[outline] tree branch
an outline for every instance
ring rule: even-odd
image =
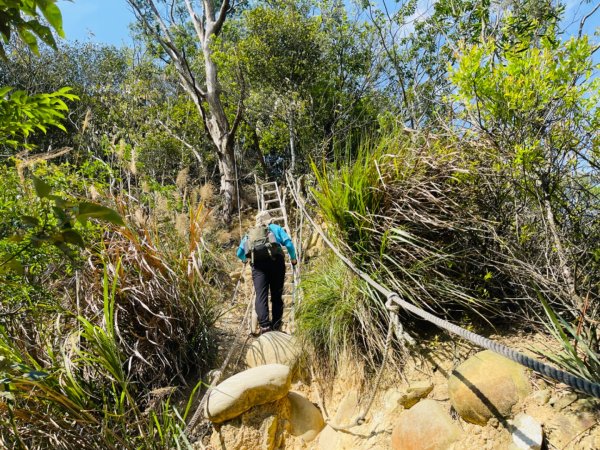
[[[171,130],[164,122],[159,119],[156,119],[157,121],[171,137],[177,140],[185,146],[190,149],[200,164],[203,165],[204,163],[203,159],[194,146],[186,141]]]
[[[205,30],[203,25],[202,20],[196,13],[190,1],[191,0],[185,0],[185,4],[193,24],[196,32],[200,41],[203,42],[205,38]]]
[[[226,18],[229,8],[230,4],[229,0],[223,0],[219,13],[219,15],[214,25],[213,29],[213,33],[214,33],[216,37],[220,32],[222,28],[222,26]]]
[[[578,34],[578,38],[581,38],[583,33],[583,29],[586,22],[599,8],[600,10],[600,3],[598,3],[592,11],[585,16],[583,18],[580,23],[579,28]]]

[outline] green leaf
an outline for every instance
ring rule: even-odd
[[[68,229],[70,230],[66,230],[61,233],[64,240],[66,242],[70,244],[76,245],[82,248],[85,248],[85,244],[80,234],[76,231],[72,229]]]
[[[93,203],[87,202],[83,202],[79,204],[79,212],[77,215],[77,219],[81,221],[81,219],[94,218],[112,223],[116,225],[124,226],[125,224],[122,219],[120,215],[114,210],[110,208],[100,205]]]
[[[59,36],[64,38],[65,36],[62,24],[62,16],[59,8],[52,2],[38,2],[41,4],[39,6],[43,14],[46,19],[50,24],[57,32]]]
[[[7,94],[14,88],[10,87],[1,87],[0,90],[0,100],[2,100],[6,95]]]
[[[49,197],[48,196],[51,191],[51,186],[41,179],[37,177],[33,176],[32,176],[34,187],[36,191],[37,196],[41,198]]]
[[[39,226],[40,223],[38,218],[33,216],[23,215],[21,218],[24,224],[31,227],[35,227]]]
[[[36,37],[28,28],[25,28],[26,25],[23,26],[19,27],[18,26],[17,31],[20,37],[25,43],[33,52],[34,54],[39,55],[39,50]]]
[[[20,261],[15,258],[5,263],[4,267],[18,275],[23,275],[24,273],[24,267]]]

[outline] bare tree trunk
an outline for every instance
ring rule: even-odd
[[[290,150],[291,158],[290,171],[294,174],[296,159],[296,143],[295,139],[294,116],[294,111],[292,107],[289,114],[289,130]]]
[[[224,199],[224,208],[223,212],[226,217],[230,218],[236,208],[239,208],[238,201],[237,183],[235,166],[235,156],[233,143],[229,140],[225,140],[221,143],[222,147],[218,155],[219,157],[220,179],[220,192]]]
[[[255,151],[266,178],[270,180],[270,175],[268,170],[264,156],[260,148],[260,143],[258,135],[256,129],[256,127],[252,126],[252,146]]]
[[[137,18],[147,33],[158,41],[173,63],[180,79],[180,84],[197,107],[205,128],[213,143],[217,154],[220,177],[220,192],[224,199],[224,215],[226,220],[230,219],[237,203],[237,187],[235,172],[234,139],[242,114],[242,102],[239,103],[236,115],[232,123],[228,119],[221,101],[221,87],[219,83],[217,66],[213,59],[211,43],[215,37],[219,35],[231,5],[230,0],[223,0],[216,12],[213,0],[202,0],[200,11],[196,11],[192,0],[183,0],[195,29],[203,56],[204,64],[204,85],[200,84],[192,71],[184,52],[180,49],[171,33],[172,27],[177,24],[171,21],[173,16],[161,13],[155,0],[127,0],[132,7]]]

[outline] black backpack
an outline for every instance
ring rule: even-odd
[[[260,225],[250,229],[246,235],[246,240],[244,246],[245,256],[253,262],[266,260],[267,258],[274,259],[276,253],[282,253],[281,247],[277,242],[275,236],[268,226]]]

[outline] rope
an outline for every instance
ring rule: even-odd
[[[546,364],[499,343],[476,334],[436,316],[401,299],[399,295],[376,282],[366,273],[358,268],[336,248],[323,231],[308,214],[303,203],[292,190],[293,195],[296,202],[313,227],[337,256],[353,271],[376,290],[386,296],[388,303],[393,302],[410,312],[444,329],[462,337],[481,347],[493,351],[542,375],[552,378],[589,395],[600,398],[600,384],[593,382]]]
[[[371,394],[367,403],[361,414],[356,417],[354,421],[344,426],[333,425],[331,422],[326,423],[335,430],[338,431],[345,431],[356,426],[359,426],[363,424],[369,411],[372,406],[378,390],[387,361],[390,347],[394,333],[394,322],[390,319],[385,343],[382,362],[376,376],[374,385],[371,391]]]
[[[193,416],[185,429],[185,433],[189,433],[196,425],[202,414],[209,395],[220,379],[228,365],[235,350],[236,346],[232,345],[228,352],[224,361],[219,369],[213,373],[209,387],[202,398]],[[251,296],[243,318],[235,334],[236,336],[240,334],[247,319],[248,319],[252,304],[252,299]],[[245,266],[236,285],[232,299],[232,303],[234,302],[240,284],[243,277]],[[242,347],[242,351],[250,337],[248,336]]]

